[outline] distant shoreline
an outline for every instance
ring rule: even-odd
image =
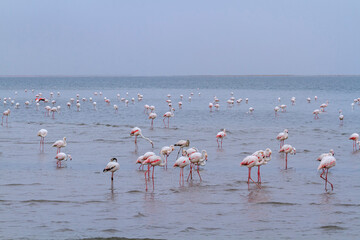
[[[319,77],[333,77],[344,76],[348,77],[355,76],[360,76],[360,74],[338,74],[328,75],[324,74],[324,75],[319,74],[311,75],[303,75],[289,74],[285,74],[253,75],[249,74],[251,75],[151,75],[147,76],[137,75],[0,75],[0,78],[17,78],[21,77],[28,78],[32,78],[36,77],[38,78],[59,77],[80,77],[78,78],[87,77],[91,77],[95,78],[106,77],[104,78],[111,77],[135,77],[133,78],[140,77],[146,78],[149,77],[289,77],[287,76],[296,77],[312,77],[310,76]]]

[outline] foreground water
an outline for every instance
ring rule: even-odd
[[[19,110],[9,104],[0,107],[1,112],[10,107],[9,125],[0,127],[0,239],[77,239],[93,237],[110,237],[180,239],[217,239],[224,237],[231,239],[263,238],[278,239],[298,238],[309,239],[324,237],[329,239],[356,238],[360,232],[360,151],[352,151],[352,143],[348,139],[351,133],[358,132],[359,106],[351,107],[354,98],[359,97],[360,77],[205,77],[131,78],[0,78],[0,98],[10,97],[21,104]],[[190,139],[192,146],[207,150],[210,159],[201,171],[203,182],[199,181],[198,176],[183,186],[179,186],[179,169],[155,169],[154,189],[150,183],[149,191],[145,191],[144,173],[134,164],[137,157],[148,151],[159,152],[162,146],[173,144],[180,139]],[[272,161],[262,168],[262,189],[247,183],[247,169],[239,165],[242,159],[253,152],[268,147],[273,150]],[[334,148],[337,165],[330,170],[329,179],[334,185],[334,191],[326,192],[317,170],[318,163],[315,159],[320,153],[328,152],[330,148]],[[62,111],[53,118],[44,116],[44,102],[38,112],[33,101],[38,92],[49,98],[51,90]],[[296,147],[297,154],[289,157],[288,170],[284,170],[284,155],[277,152],[280,146],[274,137],[285,128],[289,129],[288,143]],[[57,168],[55,159],[56,149],[50,145],[66,135],[69,144],[63,151],[72,155],[73,160],[66,162],[62,168]],[[128,135],[133,126],[141,127],[144,135],[154,140],[155,148],[141,138],[136,153],[133,138]],[[176,116],[170,120],[170,129],[164,128],[161,116],[168,110],[166,94],[171,94]],[[110,175],[101,171],[112,156],[118,158],[120,170],[116,172],[113,187],[110,181]],[[96,112],[89,101],[81,102],[81,110],[77,113],[75,104],[69,109],[65,106],[71,97],[76,98],[77,93],[82,99],[91,97],[98,103]],[[155,105],[158,116],[154,123],[154,129],[150,129],[150,121],[144,113],[144,104]],[[126,106],[115,97],[118,93],[129,100],[139,93],[144,95],[143,101]],[[44,153],[40,153],[37,131],[42,128],[48,129]],[[218,149],[215,136],[222,127],[229,131],[222,149]],[[321,114],[319,120],[313,120],[312,111],[328,100],[327,112]],[[225,102],[231,97],[230,92],[234,93],[234,98],[249,98],[249,103],[234,104],[230,109]],[[275,117],[273,109],[278,104],[277,97],[287,106],[287,112]],[[220,111],[209,112],[208,105],[215,95],[220,99]],[[345,118],[343,125],[338,122],[339,109],[343,110]],[[182,110],[178,109],[177,103],[182,93],[184,97]],[[170,165],[175,162],[176,153],[169,156]],[[289,99],[294,96],[298,101],[292,106]],[[119,105],[119,113],[114,113],[113,104]],[[247,113],[250,106],[256,108],[252,115]],[[104,96],[112,101],[109,106],[104,102]],[[23,103],[28,100],[32,102],[27,109]],[[102,92],[102,96],[94,96],[93,91]],[[306,97],[311,97],[311,103],[306,102]],[[187,101],[193,91],[192,101]],[[314,101],[315,94],[319,100]]]

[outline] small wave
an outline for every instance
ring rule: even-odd
[[[41,185],[41,183],[37,183],[27,184],[18,184],[15,183],[11,184],[4,184],[0,186],[28,186],[37,185]]]
[[[285,205],[289,206],[296,205],[300,205],[296,203],[279,202],[275,202],[273,201],[271,202],[259,202],[256,204],[263,204],[278,205]]]
[[[232,188],[228,189],[225,189],[225,191],[231,191],[229,192],[238,191],[238,189],[237,189]]]
[[[191,227],[187,227],[187,228],[179,232],[186,232],[195,231],[198,229]]]
[[[72,203],[69,201],[53,200],[46,200],[42,199],[36,200],[33,199],[31,200],[20,201],[23,203]]]
[[[92,200],[88,201],[83,202],[83,204],[94,203],[104,203],[104,201]]]
[[[147,216],[141,213],[139,211],[138,214],[134,215],[133,217],[137,218],[140,217],[145,217]]]
[[[345,230],[347,229],[339,226],[333,225],[324,225],[326,226],[321,226],[320,229],[333,230]]]
[[[102,232],[106,232],[113,233],[120,232],[116,229],[113,229],[112,228],[108,229],[102,230]]]
[[[54,232],[70,232],[75,230],[68,228],[61,228],[63,229],[59,229]]]
[[[342,204],[338,203],[340,204],[333,204],[336,206],[353,207],[359,207],[360,205],[360,204]]]
[[[131,190],[129,191],[125,192],[127,193],[143,193],[141,191],[137,190]]]

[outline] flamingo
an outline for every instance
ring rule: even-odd
[[[209,103],[209,108],[211,113],[212,112],[213,104],[214,103]]]
[[[276,138],[276,139],[280,141],[280,150],[281,148],[284,144],[284,142],[287,138],[288,140],[288,131],[286,128],[284,131],[279,133]]]
[[[226,129],[221,130],[223,131],[218,132],[216,136],[218,145],[218,149],[220,147],[219,144],[219,139],[221,139],[221,149],[222,147],[223,138],[226,137]]]
[[[285,163],[286,161],[285,168],[286,170],[287,168],[287,155],[290,154],[295,155],[296,153],[296,149],[290,145],[288,144],[284,145],[283,145],[279,152],[284,152],[286,154]]]
[[[40,151],[44,152],[44,140],[47,135],[48,131],[45,129],[40,129],[37,134],[37,136],[40,136],[41,137],[40,142]]]
[[[154,179],[154,172],[155,166],[159,166],[163,167],[165,164],[165,162],[163,162],[161,157],[156,155],[152,155],[143,162],[142,165],[148,165],[148,169],[145,173],[146,189],[147,192],[147,179],[146,174],[150,172],[151,167],[153,168],[152,175],[152,179]]]
[[[359,135],[360,134],[354,133],[349,137],[349,140],[353,140],[353,150],[356,150],[356,144],[358,143]],[[360,149],[360,144],[359,146],[359,151]]]
[[[193,147],[186,150],[183,150],[183,154],[181,155],[185,156],[189,156],[194,153],[196,152],[200,152],[199,151],[197,148]]]
[[[113,106],[116,114],[118,111],[118,106],[116,104]]]
[[[293,97],[291,99],[292,105],[295,105],[296,99],[297,98]]]
[[[277,116],[277,114],[280,109],[278,106],[275,106],[274,110],[275,112],[275,116]]]
[[[201,153],[197,152],[192,153],[189,157],[190,163],[190,171],[187,180],[188,182],[190,175],[192,180],[192,168],[195,166],[193,165],[197,165],[197,172],[199,176],[201,182],[202,180],[202,179],[199,172],[199,165],[205,165],[205,161],[207,161],[208,155],[206,150],[202,150],[202,152]]]
[[[309,104],[311,102],[311,98],[309,97],[306,99]]]
[[[182,109],[182,102],[180,101],[179,103],[178,101],[179,109]]]
[[[149,119],[151,119],[151,128],[153,128],[153,122],[154,120],[157,116],[157,114],[153,112],[152,111],[149,115]]]
[[[318,165],[318,170],[323,169],[323,171],[320,176],[321,178],[325,180],[325,189],[327,192],[327,184],[328,182],[331,186],[332,191],[333,189],[333,185],[332,183],[328,181],[327,177],[328,173],[328,170],[332,167],[336,165],[336,160],[334,156],[325,156],[321,161],[319,167]],[[324,179],[323,175],[325,174],[325,170],[326,168],[326,174]]]
[[[166,157],[167,158],[163,159],[165,163],[165,167],[167,170],[167,160],[169,156],[174,150],[174,145],[169,145],[171,146],[164,146],[160,151],[160,156],[164,157],[162,158]]]
[[[150,139],[143,136],[140,128],[136,127],[134,127],[131,131],[130,136],[135,136],[135,144],[137,144],[137,137],[139,136],[143,138],[149,142],[151,143],[152,147],[154,147],[153,143]]]
[[[153,152],[146,152],[145,154],[139,157],[138,158],[136,162],[137,165],[138,163],[141,164],[141,165],[139,167],[139,171],[140,169],[140,168],[144,166],[145,165],[142,165],[143,162],[148,158],[151,156],[155,155],[155,153]]]
[[[62,147],[66,147],[67,143],[66,142],[66,137],[64,137],[63,140],[57,140],[52,146],[52,147],[56,147],[57,149],[57,153],[60,153],[60,151]]]
[[[176,110],[173,108],[171,108],[170,112],[166,112],[163,116],[163,118],[164,116],[163,121],[166,129],[165,118],[168,118],[168,129],[169,127],[169,121],[170,117],[174,117],[174,113],[172,113]]]
[[[244,158],[240,164],[240,166],[244,166],[248,167],[249,171],[247,184],[248,183],[249,185],[250,181],[250,180],[254,182],[259,188],[261,188],[259,184],[254,181],[251,177],[251,168],[260,164],[258,157],[256,156],[251,155]]]
[[[9,116],[11,111],[9,110],[11,109],[8,109],[3,112],[2,120],[2,124],[0,125],[3,125],[3,118],[6,117],[6,125],[8,122],[8,116]]]
[[[249,114],[252,114],[254,112],[254,108],[253,107],[249,107]]]
[[[177,157],[178,158],[180,151],[181,150],[185,147],[188,147],[190,143],[190,141],[188,140],[179,140],[178,142],[173,145],[175,146],[179,146],[180,148],[178,152]]]
[[[315,109],[313,112],[314,116],[315,114],[314,119],[319,119],[320,110],[319,109]]]
[[[286,112],[286,107],[288,107],[284,104],[282,104],[283,105],[280,105],[281,110],[282,108],[282,112]]]
[[[147,114],[149,110],[150,106],[146,104],[144,106],[144,113],[146,113]]]
[[[318,97],[316,95],[314,98],[316,102]]]
[[[183,170],[184,172],[184,167],[188,166],[190,163],[190,162],[189,158],[185,156],[182,156],[176,160],[174,166],[172,167],[179,167],[180,169],[180,178],[179,183],[181,186],[181,178],[184,185],[184,175]]]
[[[53,107],[49,110],[52,112],[52,119],[55,119],[54,115],[55,117],[55,112],[59,112],[58,111],[57,107]]]
[[[118,161],[117,163],[117,158],[111,158],[110,162],[109,162],[103,170],[103,172],[110,172],[108,171],[112,172],[111,179],[112,183],[113,182],[113,178],[114,172],[116,172],[119,168],[120,167]]]
[[[57,158],[57,166],[60,167],[61,167],[61,161],[65,160],[66,162],[69,158],[69,160],[72,160],[72,158],[70,154],[62,153],[64,152],[59,152],[55,157],[56,160]]]
[[[342,110],[339,110],[339,118],[341,125],[343,123],[344,115],[342,114]]]
[[[327,153],[324,153],[320,155],[317,159],[317,161],[321,161],[324,157],[329,156],[334,156],[335,154],[333,149],[329,149],[331,150]]]
[[[259,150],[255,152],[251,155],[254,156],[256,156],[258,159],[259,163],[257,164],[258,170],[258,183],[261,183],[260,166],[266,164],[265,157],[265,152],[263,150]]]

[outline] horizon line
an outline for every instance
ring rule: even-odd
[[[209,77],[235,77],[240,76],[238,77],[245,76],[243,77],[250,76],[304,76],[360,76],[360,74],[202,74],[180,75],[104,75],[100,74],[86,75],[76,75],[58,74],[55,74],[51,75],[0,75],[0,78],[9,77],[9,78],[24,77],[29,77],[27,78],[36,77],[42,78],[47,77],[202,77],[200,76]]]

